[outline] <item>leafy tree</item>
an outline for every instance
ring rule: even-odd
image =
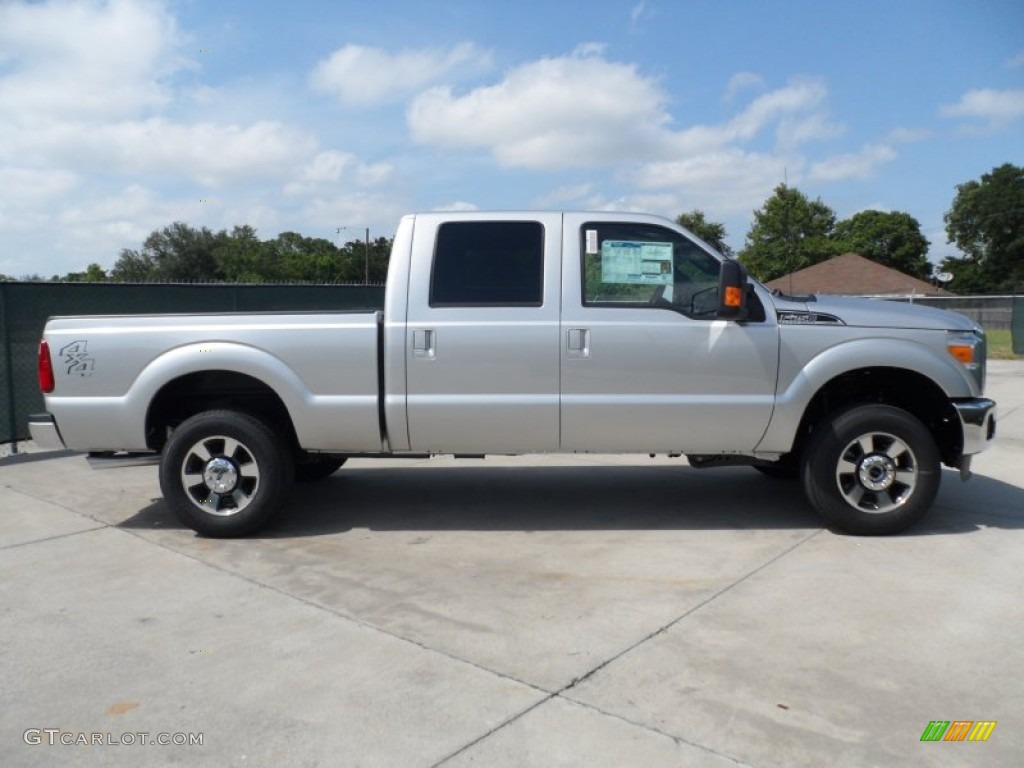
[[[355,274],[348,278],[351,282],[362,283],[366,280],[366,266],[368,262],[368,269],[369,283],[383,283],[386,279],[392,243],[391,238],[379,237],[370,241],[368,249],[365,241],[353,241],[346,244],[346,249],[350,254],[349,258],[355,265]],[[351,269],[347,274],[351,275]]]
[[[727,235],[725,225],[721,223],[706,220],[704,212],[695,208],[692,212],[678,214],[676,222],[693,233],[727,257],[733,257],[733,250],[726,244],[725,239]]]
[[[224,280],[228,282],[248,283],[265,281],[279,278],[270,275],[265,262],[268,257],[268,251],[258,237],[255,229],[248,225],[234,226],[232,231],[214,251],[214,256]]]
[[[819,199],[812,201],[797,189],[780,183],[759,210],[754,211],[754,221],[746,237],[745,246],[739,253],[739,258],[756,278],[767,281],[825,260],[840,253],[839,245],[831,238],[837,220],[834,211]]]
[[[144,282],[156,279],[156,269],[153,258],[150,254],[132,249],[124,248],[121,252],[111,271],[110,276],[113,281],[122,282]]]
[[[307,237],[294,232],[284,232],[268,244],[272,249],[277,269],[282,279],[292,281],[337,282],[345,270],[344,255],[329,239]]]
[[[72,272],[62,276],[54,275],[51,281],[55,282],[59,281],[66,282],[102,282],[109,279],[105,270],[98,263],[90,263],[85,272]]]
[[[219,281],[223,276],[214,254],[218,247],[224,245],[228,234],[223,230],[216,234],[207,228],[193,228],[182,222],[175,222],[162,230],[151,233],[144,243],[142,250],[152,256],[157,279],[168,281],[182,282]]]
[[[378,238],[367,245],[365,241],[356,240],[339,247],[327,239],[307,237],[295,232],[284,232],[270,240],[260,240],[255,229],[248,225],[236,226],[230,231],[212,232],[206,228],[195,229],[177,221],[168,227],[152,232],[140,250],[123,249],[110,274],[109,280],[130,282],[171,281],[286,282],[363,282],[368,261],[370,282],[382,282],[386,274],[391,245],[391,239]],[[73,273],[63,278],[78,280],[105,279],[99,265],[91,265],[85,273]]]
[[[161,230],[152,232],[144,242],[142,250],[123,249],[111,272],[111,278],[120,281],[175,281],[188,282],[215,281],[224,278],[215,254],[218,248],[224,245],[228,238],[226,231],[215,233],[205,227],[197,229],[180,222],[175,222]]]
[[[1024,168],[1006,163],[981,176],[980,181],[972,180],[957,186],[957,193],[944,218],[949,242],[954,244],[965,254],[964,258],[949,258],[943,262],[942,269],[954,273],[954,279],[951,286],[956,291],[1007,292],[1024,291]]]
[[[921,232],[919,222],[907,213],[865,210],[839,222],[834,229],[834,238],[842,251],[851,251],[884,265],[922,279],[930,278],[932,267],[926,256],[929,244]]]

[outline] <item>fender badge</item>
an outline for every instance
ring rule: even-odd
[[[95,360],[88,356],[87,341],[83,340],[72,342],[59,349],[59,354],[66,368],[67,375],[91,376],[94,372]]]

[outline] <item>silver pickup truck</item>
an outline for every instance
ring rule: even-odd
[[[282,506],[291,482],[328,476],[350,457],[592,452],[685,455],[693,467],[746,464],[770,476],[799,478],[810,502],[834,527],[857,535],[901,531],[925,515],[939,489],[941,463],[970,475],[970,459],[995,437],[995,403],[983,397],[987,345],[982,330],[964,316],[932,309],[872,300],[774,294],[687,231],[661,217],[618,213],[422,213],[403,217],[394,239],[383,312],[243,313],[51,318],[40,346],[39,373],[48,412],[31,418],[31,435],[38,444],[89,452],[94,463],[159,462],[163,497],[184,523],[205,536],[238,536],[257,530]]]

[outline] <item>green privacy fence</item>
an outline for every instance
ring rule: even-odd
[[[165,313],[202,313],[243,311],[294,311],[364,309],[383,308],[384,287],[379,285],[323,285],[267,284],[251,285],[197,284],[37,283],[0,282],[0,444],[28,439],[27,415],[45,410],[38,387],[36,370],[38,345],[47,317],[59,315]]]
[[[1024,297],[1015,297],[1011,323],[1012,337],[1012,346],[1014,354],[1019,355],[1024,355]]]

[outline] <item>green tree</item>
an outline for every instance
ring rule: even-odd
[[[681,213],[676,218],[676,222],[693,233],[727,257],[733,257],[733,250],[726,244],[725,239],[727,235],[725,225],[717,222],[707,221],[704,212],[698,209],[686,213]]]
[[[110,276],[113,281],[120,282],[143,282],[156,280],[156,267],[151,255],[141,251],[126,248],[122,250],[111,271]]]
[[[759,210],[754,211],[754,221],[738,256],[754,277],[766,281],[815,264],[838,254],[841,250],[832,237],[836,219],[834,211],[819,199],[812,201],[796,188],[780,184]]]
[[[944,218],[949,243],[954,243],[964,254],[964,258],[947,258],[940,267],[955,274],[951,287],[958,292],[1013,292],[1024,291],[1024,168],[1006,163],[981,176],[980,181],[972,180],[957,186],[957,193]]]
[[[919,222],[907,213],[865,210],[837,223],[833,236],[840,250],[847,252],[851,251],[884,265],[922,279],[929,279],[933,267],[926,257],[929,244],[921,232]]]
[[[273,279],[289,281],[318,282],[338,282],[345,269],[344,252],[327,239],[307,237],[295,232],[282,232],[274,240],[265,242],[267,269],[274,275]]]
[[[217,250],[225,244],[229,236],[224,230],[215,233],[205,227],[196,229],[182,222],[175,222],[161,230],[154,231],[146,239],[141,250],[123,249],[111,272],[112,279],[119,281],[170,281],[191,282],[214,281],[222,279],[223,275],[215,254]]]
[[[54,275],[51,279],[52,282],[102,282],[109,279],[105,270],[97,263],[90,263],[84,272],[70,272],[63,276]]]
[[[270,250],[259,238],[255,229],[247,224],[233,227],[231,232],[214,251],[214,256],[223,279],[228,282],[249,283],[280,279],[272,273],[271,266],[267,263],[271,256]]]

